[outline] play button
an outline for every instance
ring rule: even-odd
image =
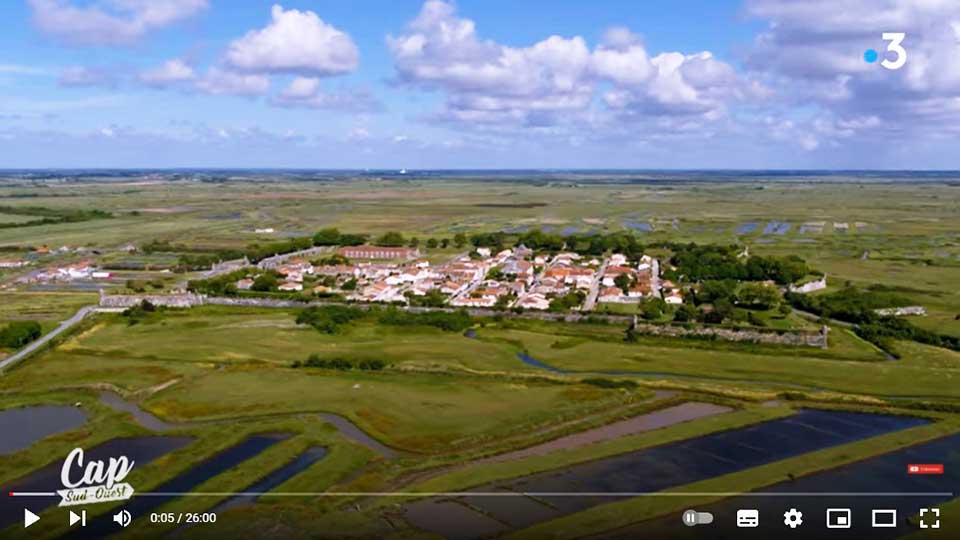
[[[28,528],[39,520],[41,518],[35,514],[28,509],[24,509],[24,528]]]

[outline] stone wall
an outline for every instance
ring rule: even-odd
[[[787,331],[747,328],[739,329],[722,326],[700,325],[686,325],[678,323],[647,323],[626,315],[599,315],[595,314],[538,312],[532,311],[517,313],[475,308],[466,310],[470,315],[478,317],[492,317],[497,316],[569,322],[574,323],[589,318],[605,320],[609,323],[631,325],[639,334],[675,337],[693,337],[731,341],[817,347],[826,348],[828,327],[823,327],[820,332],[795,330]],[[241,307],[300,308],[312,305],[329,305],[330,303],[263,298],[213,297],[187,293],[172,295],[101,295],[100,308],[128,308],[146,300],[158,306],[186,308],[204,304]],[[459,310],[453,308],[397,307],[406,311],[417,313],[436,311],[454,312]],[[371,309],[379,304],[358,303],[349,305],[361,309]]]
[[[875,313],[882,316],[923,316],[927,315],[926,309],[922,306],[907,306],[909,307],[887,308],[874,310]]]
[[[172,307],[179,308],[187,308],[204,304],[204,296],[190,293],[162,295],[106,295],[101,292],[99,306],[103,308],[127,308],[132,307],[146,301],[156,306]]]
[[[799,286],[791,285],[788,288],[790,292],[803,294],[825,289],[827,286],[827,277],[825,274],[820,280],[809,282]]]
[[[670,324],[654,324],[635,321],[633,328],[638,334],[674,337],[692,337],[741,342],[746,342],[795,346],[805,346],[823,348],[827,347],[829,330],[828,326],[823,326],[820,332],[795,330],[772,330],[749,328],[734,328],[722,326]]]

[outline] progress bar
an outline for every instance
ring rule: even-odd
[[[502,492],[144,492],[134,493],[134,497],[345,497],[391,497],[404,498],[427,497],[600,497],[613,498],[656,497],[840,497],[848,498],[861,497],[955,497],[954,492],[516,492],[504,491]],[[56,497],[56,492],[9,492],[10,497]]]

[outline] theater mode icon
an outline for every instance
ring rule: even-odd
[[[874,509],[872,512],[872,528],[897,528],[897,509]]]

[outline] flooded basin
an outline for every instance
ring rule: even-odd
[[[183,473],[153,489],[150,496],[136,496],[123,507],[135,517],[133,525],[137,527],[138,519],[142,527],[148,525],[150,512],[179,497],[179,493],[186,493],[210,479],[221,474],[258,455],[272,446],[291,437],[287,434],[263,434],[249,437],[237,444],[198,463]],[[100,539],[116,532],[116,526],[111,515],[103,515],[92,520],[87,527],[72,532],[68,538]]]
[[[86,422],[88,416],[81,408],[67,406],[33,406],[0,411],[0,455],[8,455],[27,448],[46,437],[78,428]]]
[[[755,232],[758,228],[760,224],[757,222],[748,222],[740,225],[736,228],[735,233],[739,235],[740,234],[749,234]]]
[[[89,449],[85,449],[86,460],[108,460],[112,457],[126,456],[138,466],[143,466],[171,452],[184,447],[194,440],[189,437],[177,437],[155,436],[114,439]],[[63,488],[60,477],[62,461],[55,461],[21,478],[12,481],[1,487],[4,492],[14,491],[33,492],[52,492]],[[23,504],[0,505],[0,529],[17,522],[21,522],[23,518]],[[46,508],[57,504],[60,499],[57,495],[50,497],[32,497],[29,501],[28,508],[37,513]]]
[[[953,497],[942,493],[955,491],[960,482],[960,434],[958,434],[896,451],[838,468],[779,483],[745,496],[732,498],[696,509],[713,513],[716,520],[713,527],[697,527],[695,532],[679,526],[679,513],[640,523],[592,537],[596,540],[608,540],[635,537],[717,540],[730,538],[762,540],[771,529],[745,529],[735,527],[736,511],[741,508],[758,509],[762,520],[777,522],[782,520],[783,509],[794,507],[805,514],[803,519],[819,526],[791,531],[791,537],[805,540],[822,539],[850,539],[893,540],[918,531],[918,524],[907,522],[923,508],[935,508]],[[827,508],[849,508],[851,512],[851,529],[825,531],[822,527]],[[877,529],[871,526],[872,509],[893,509],[897,511],[897,527]],[[907,475],[904,468],[910,463],[944,463],[944,475]],[[852,493],[886,493],[895,495],[846,497],[840,496],[784,497],[779,494],[826,493],[839,490]],[[945,530],[942,538],[957,538],[956,531]],[[909,496],[894,494],[920,494]]]
[[[474,510],[484,524],[492,519],[512,529],[523,528],[540,522],[544,513],[557,517],[616,500],[608,494],[654,492],[747,469],[814,451],[928,423],[925,419],[833,411],[803,410],[790,417],[632,452],[556,470],[481,486],[470,490],[479,495],[441,500],[454,502]],[[448,537],[464,538],[462,531],[474,531],[472,520],[461,519],[458,533],[447,528],[439,515],[436,522],[423,507],[435,501],[417,501],[406,505],[416,511],[407,516],[410,523],[417,527]],[[484,495],[500,490],[529,495],[522,500],[543,506],[540,512],[524,511],[514,497],[506,499]],[[469,538],[484,538],[480,534]]]
[[[243,489],[242,494],[231,498],[215,507],[213,511],[218,512],[245,505],[253,504],[260,498],[260,494],[269,492],[308,468],[325,457],[328,453],[324,447],[313,447],[304,451],[291,461],[268,474],[260,480]]]

